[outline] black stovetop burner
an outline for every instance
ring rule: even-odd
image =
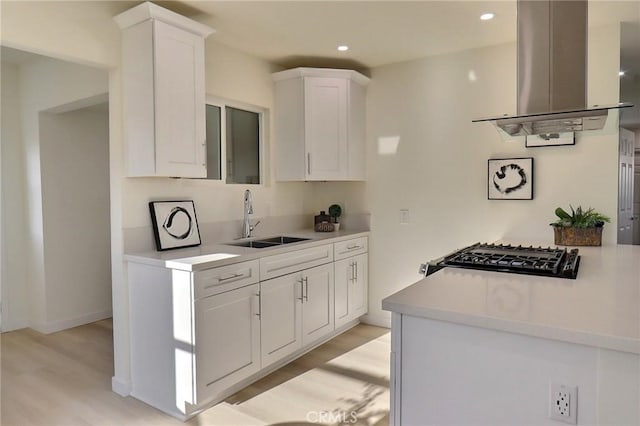
[[[577,248],[569,250],[560,248],[527,247],[507,245],[485,244],[478,243],[452,253],[440,259],[421,265],[420,272],[426,276],[430,275],[445,267],[454,267],[476,269],[563,278],[576,279],[580,261]]]

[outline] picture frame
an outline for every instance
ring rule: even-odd
[[[199,246],[201,242],[194,202],[191,200],[179,200],[177,201],[153,201],[149,202],[149,207],[154,235],[155,244],[158,251],[163,251],[180,248]]]
[[[487,187],[489,200],[533,200],[533,157],[522,158],[488,159]]]
[[[539,135],[527,135],[525,138],[525,147],[530,148],[541,147],[558,146],[575,145],[575,132],[564,132],[562,133],[554,133]]]

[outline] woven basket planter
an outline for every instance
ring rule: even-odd
[[[603,227],[579,228],[569,227],[553,226],[555,245],[574,246],[602,246],[602,235]]]

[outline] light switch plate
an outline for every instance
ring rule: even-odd
[[[400,209],[400,224],[409,224],[409,210],[407,209]]]

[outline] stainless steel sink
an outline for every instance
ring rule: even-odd
[[[287,244],[309,240],[309,238],[290,237],[288,236],[277,236],[271,238],[257,240],[263,242],[278,244]]]
[[[226,245],[238,246],[242,247],[255,248],[263,248],[274,247],[280,245],[287,244],[309,240],[308,238],[304,238],[283,236],[274,237],[256,240],[237,242],[230,243],[226,243]]]
[[[278,245],[280,244],[275,243],[271,243],[260,241],[255,240],[253,241],[246,241],[234,243],[226,243],[226,245],[238,246],[242,247],[255,248],[264,248],[273,247]]]

